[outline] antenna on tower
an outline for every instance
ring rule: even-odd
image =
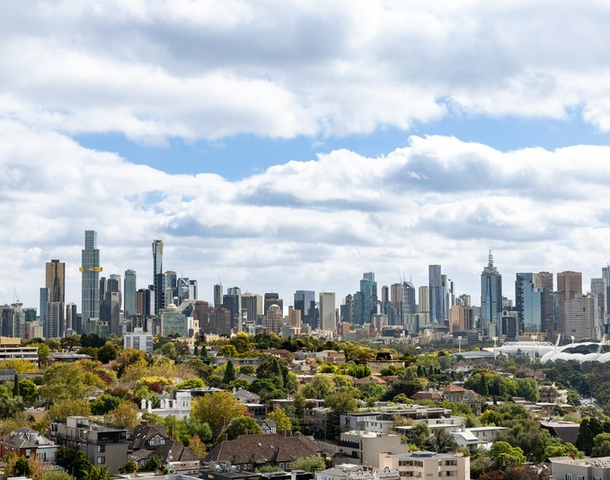
[[[15,284],[13,284],[14,291],[13,298],[13,304],[20,303],[16,288]]]
[[[222,285],[222,282],[220,277],[218,277],[219,284]]]

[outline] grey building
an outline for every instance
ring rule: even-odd
[[[489,250],[488,264],[484,269],[481,275],[481,310],[480,317],[483,333],[493,337],[498,331],[498,325],[501,320],[502,308],[502,279],[501,275],[493,263],[493,256],[491,250]]]

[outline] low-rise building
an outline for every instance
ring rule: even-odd
[[[285,434],[253,434],[251,435],[240,435],[236,439],[222,441],[204,457],[203,462],[227,462],[238,471],[252,472],[262,467],[274,467],[289,470],[292,462],[299,458],[317,455],[321,455],[322,449],[310,438],[300,434],[289,436]]]
[[[388,468],[380,469],[365,465],[353,464],[340,464],[330,468],[315,473],[315,480],[400,480],[398,470],[393,470]]]
[[[149,413],[156,414],[164,418],[171,415],[179,419],[183,420],[189,417],[191,412],[191,392],[187,390],[176,390],[174,399],[165,397],[160,400],[160,408],[153,408],[151,400],[142,399],[141,404],[141,409],[143,413]]]
[[[400,477],[410,477],[419,478],[427,480],[445,480],[446,477],[450,477],[454,480],[466,480],[470,479],[470,458],[460,453],[456,454],[446,454],[424,451],[416,451],[407,453],[383,453],[379,455],[379,467],[382,468],[386,467],[398,470]]]
[[[23,427],[7,434],[2,434],[0,441],[0,457],[4,458],[10,453],[14,453],[18,456],[23,456],[29,459],[36,458],[40,461],[46,463],[55,463],[55,456],[58,446],[55,442],[43,436],[35,430]]]
[[[552,457],[548,459],[551,466],[551,478],[558,480],[606,480],[610,479],[610,457],[587,458],[579,459],[575,459],[566,455],[565,457]]]
[[[337,459],[344,462],[356,460],[358,463],[369,465],[373,467],[382,468],[379,464],[379,457],[380,453],[389,451],[396,452],[409,452],[409,445],[401,443],[401,436],[390,434],[375,433],[363,431],[351,431],[349,432],[343,432],[336,443],[320,443],[323,447]]]
[[[143,328],[136,327],[133,332],[129,332],[124,335],[124,349],[130,348],[150,353],[153,351],[153,334],[148,332],[144,332]]]

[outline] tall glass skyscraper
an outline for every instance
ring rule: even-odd
[[[152,244],[153,264],[153,281],[155,298],[154,301],[154,312],[157,316],[164,307],[165,309],[165,279],[164,279],[162,262],[163,262],[163,240],[153,240]]]
[[[129,269],[125,271],[124,278],[124,317],[129,318],[135,315],[135,308],[136,286],[136,271]]]
[[[481,275],[481,312],[480,316],[483,330],[489,334],[495,334],[498,332],[497,325],[501,321],[502,307],[502,279],[501,275],[493,264],[493,256],[491,250],[489,250],[488,265],[484,269]]]
[[[436,322],[440,325],[444,324],[445,310],[445,290],[442,283],[441,265],[429,265],[429,298],[430,322]]]
[[[88,229],[85,233],[85,247],[82,251],[82,266],[79,268],[82,273],[82,323],[86,326],[90,318],[99,318],[100,309],[99,300],[99,274],[102,270],[100,264],[99,249],[97,249],[97,235],[95,231]]]

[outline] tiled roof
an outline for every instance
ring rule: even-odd
[[[466,391],[466,389],[456,384],[452,383],[450,383],[442,390],[445,392],[462,392]]]
[[[291,462],[298,458],[320,454],[322,450],[309,438],[300,434],[288,437],[277,434],[257,434],[253,435],[240,435],[237,439],[229,441],[223,441],[207,454],[203,462],[218,461],[229,461],[234,464],[245,464],[249,463],[260,464],[284,462]]]
[[[146,442],[151,439],[158,435],[166,439],[168,438],[164,427],[159,425],[142,425],[142,424],[135,427],[132,436],[131,442],[129,446],[130,449],[135,451],[146,447]]]

